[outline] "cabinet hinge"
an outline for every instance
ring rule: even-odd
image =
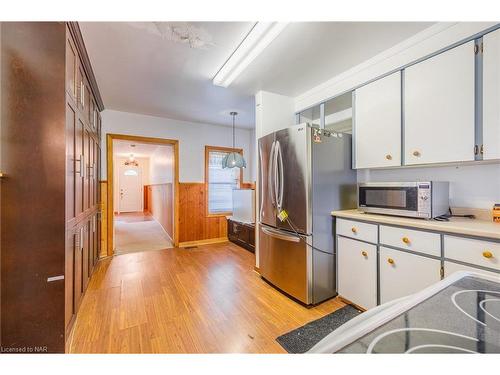
[[[444,278],[444,267],[441,267],[440,270],[440,274],[441,278]]]
[[[476,44],[474,46],[474,54],[475,54],[477,55],[479,50],[479,46],[480,45]]]
[[[480,150],[479,151],[482,156],[484,153],[484,147],[483,143],[480,147]]]
[[[480,47],[480,52],[483,53],[483,42],[481,42]]]
[[[474,155],[478,155],[479,151],[479,147],[478,145],[474,145]]]

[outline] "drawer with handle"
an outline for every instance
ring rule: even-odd
[[[337,231],[337,234],[373,243],[378,243],[378,232],[377,225],[361,222],[343,219],[337,219],[336,227]]]
[[[380,226],[380,242],[381,244],[431,255],[439,257],[441,256],[441,243],[440,234],[408,229],[406,228],[393,227],[389,226]]]
[[[493,269],[500,270],[500,243],[452,236],[448,235],[444,235],[444,257],[451,260],[456,260]]]

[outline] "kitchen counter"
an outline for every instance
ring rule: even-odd
[[[336,217],[354,220],[358,220],[382,224],[395,225],[436,231],[488,238],[500,240],[500,223],[496,223],[492,221],[487,221],[478,219],[458,218],[452,218],[447,222],[433,220],[417,219],[393,216],[365,213],[361,212],[356,209],[347,210],[333,211],[331,214]]]

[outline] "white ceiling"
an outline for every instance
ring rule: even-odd
[[[164,151],[167,153],[172,146],[166,145],[161,145],[135,142],[123,140],[113,140],[113,155],[119,157],[128,157],[132,154],[137,158],[150,158],[156,152],[160,152]],[[135,144],[135,147],[130,146]]]
[[[212,78],[253,26],[252,22],[199,22],[181,23],[197,29],[209,42],[205,48],[190,48],[189,44],[176,42],[156,32],[153,23],[97,22],[81,22],[80,26],[106,108],[165,117],[187,121],[226,125],[232,123],[228,112],[235,110],[240,113],[236,120],[236,127],[254,128],[255,119],[253,94],[261,89],[289,96],[296,96],[389,48],[428,27],[433,23],[356,22],[309,22],[291,23],[237,79],[228,89],[212,85]],[[162,23],[167,26],[177,23]]]

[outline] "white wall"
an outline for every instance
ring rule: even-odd
[[[174,157],[173,146],[158,146],[158,148],[154,151],[150,157],[149,170],[150,184],[159,184],[174,183]]]
[[[294,105],[294,100],[293,98],[264,91],[260,91],[255,95],[256,111],[256,134],[255,136],[257,139],[274,131],[288,127],[295,124]]]
[[[173,139],[179,140],[179,176],[180,182],[204,182],[204,145],[232,147],[232,131],[230,127],[194,123],[145,115],[109,110],[105,110],[102,114],[103,123],[102,134],[102,160],[106,160],[105,151],[106,153],[106,133],[122,134]],[[236,148],[243,148],[244,156],[247,161],[248,166],[244,171],[244,180],[249,182],[254,155],[250,145],[251,130],[243,129],[236,129]],[[106,163],[103,163],[102,168],[101,178],[106,180]]]

